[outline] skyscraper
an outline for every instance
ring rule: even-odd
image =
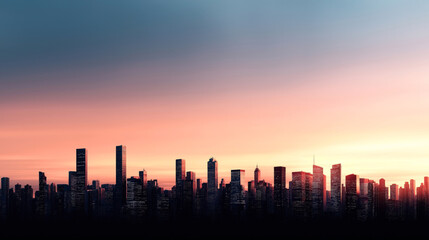
[[[313,176],[312,193],[313,215],[313,217],[320,218],[323,214],[326,203],[326,179],[324,174],[323,173],[323,168],[319,166],[313,165]]]
[[[282,166],[277,166],[275,167],[274,168],[274,202],[275,212],[281,214],[283,214],[285,210],[286,204],[286,174],[286,168]]]
[[[80,214],[84,213],[85,201],[85,197],[87,186],[87,150],[84,148],[80,149],[76,149],[76,163],[75,182],[76,180],[75,189],[75,210]]]
[[[176,195],[176,205],[178,214],[181,215],[183,212],[183,205],[184,203],[183,198],[183,194],[186,169],[185,163],[186,163],[184,159],[176,159],[176,183],[175,187]]]
[[[292,214],[294,218],[302,220],[310,218],[312,214],[312,186],[313,178],[312,174],[300,171],[301,172],[292,172],[292,180],[291,182],[292,186],[290,186],[292,193],[291,202],[292,200]]]
[[[4,177],[2,178],[1,179],[1,192],[0,197],[1,195],[0,208],[1,206],[0,212],[1,216],[3,219],[8,217],[9,213],[9,195],[10,181],[8,177]]]
[[[330,200],[331,206],[331,210],[334,216],[339,216],[341,212],[342,193],[341,190],[342,189],[341,182],[341,164],[336,164],[332,166],[331,171],[331,202]]]
[[[193,213],[195,196],[196,196],[196,176],[195,172],[189,171],[187,172],[186,173],[186,178],[184,182],[183,189],[184,209],[185,214],[189,216]]]
[[[254,171],[254,178],[255,186],[258,185],[258,184],[261,179],[260,180],[261,176],[261,172],[259,168],[258,167],[257,165]]]
[[[346,176],[346,183],[345,204],[346,212],[345,212],[348,219],[352,220],[356,220],[357,218],[358,202],[360,190],[360,183],[359,176],[354,174],[351,174]]]
[[[230,187],[231,185],[230,203],[233,213],[238,214],[239,214],[243,213],[245,206],[245,195],[244,182],[245,170],[241,170],[237,169],[238,170],[231,170],[231,180]]]
[[[142,171],[139,171],[139,178],[142,184],[143,189],[146,188],[147,184],[147,174],[146,170],[143,169]]]
[[[121,146],[116,146],[116,175],[115,196],[115,200],[116,210],[118,214],[126,204],[127,185],[126,172],[126,146],[125,146],[119,145]]]
[[[218,185],[218,164],[215,158],[210,158],[207,164],[207,204],[208,212],[210,215],[214,214],[215,210],[216,210]]]
[[[39,170],[39,187],[38,196],[36,200],[36,211],[37,215],[42,216],[48,215],[47,214],[48,196],[48,192],[47,179],[44,172],[40,172]]]
[[[138,177],[132,177],[127,179],[127,193],[126,197],[127,209],[127,214],[134,217],[136,216],[141,217],[145,214],[146,211],[145,206],[146,208],[144,199],[142,182],[140,178]]]
[[[397,184],[393,184],[391,185],[390,186],[390,199],[393,200],[399,200],[399,186]]]

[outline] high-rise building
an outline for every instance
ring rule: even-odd
[[[318,218],[322,217],[326,204],[326,194],[325,196],[326,188],[326,178],[324,174],[323,173],[323,168],[319,166],[313,165],[313,175],[312,194],[313,216],[313,217]]]
[[[85,206],[85,196],[87,188],[87,160],[88,154],[87,149],[83,148],[81,149],[76,149],[76,162],[75,183],[76,181],[75,188],[75,195],[74,193],[75,201],[75,209],[78,214],[82,214],[84,212]]]
[[[254,178],[255,186],[258,185],[258,184],[261,179],[261,172],[259,168],[258,167],[257,165],[254,171]]]
[[[390,185],[390,200],[399,200],[399,186],[397,184],[394,184]]]
[[[2,177],[1,180],[1,192],[0,197],[1,195],[0,208],[1,206],[0,211],[1,217],[4,219],[8,217],[9,213],[9,195],[10,181],[8,177]]]
[[[292,204],[292,214],[294,218],[303,220],[308,219],[312,216],[312,188],[313,176],[311,173],[301,172],[292,172],[292,179],[290,188],[292,192],[291,200]]]
[[[218,182],[218,164],[216,160],[212,157],[213,158],[210,158],[207,164],[207,206],[208,212],[211,216],[215,213],[217,202]]]
[[[39,170],[39,187],[38,194],[36,200],[36,214],[39,216],[45,216],[47,215],[48,207],[48,190],[47,179],[44,172],[40,172]]]
[[[358,201],[359,201],[358,207],[359,206],[357,214],[357,219],[360,221],[366,221],[370,216],[370,211],[369,202],[370,204],[369,197],[369,179],[365,178],[360,178],[359,181],[360,189],[359,191],[360,193]]]
[[[360,186],[359,176],[354,174],[351,174],[346,176],[345,198],[345,205],[346,211],[345,213],[348,219],[352,220],[356,220],[357,218],[358,202],[360,190]]]
[[[245,170],[241,170],[237,169],[238,170],[231,170],[231,180],[230,185],[231,189],[230,196],[230,203],[233,213],[238,214],[242,214],[244,210],[245,206],[245,193],[244,184]]]
[[[386,215],[386,207],[387,195],[386,190],[385,181],[382,177],[379,181],[378,187],[377,190],[377,195],[375,209],[376,214],[377,218],[382,219],[384,219]]]
[[[146,188],[147,184],[147,174],[146,170],[143,169],[142,171],[139,171],[139,178],[142,184],[143,189]]]
[[[331,210],[334,215],[335,216],[339,216],[341,213],[342,193],[341,188],[342,190],[341,181],[341,164],[336,164],[332,166],[331,171],[331,201],[330,199],[331,206]]]
[[[184,210],[184,213],[189,216],[193,213],[194,205],[196,194],[196,176],[195,172],[189,171],[187,173],[186,171],[186,176],[183,187]]]
[[[142,182],[139,177],[132,177],[127,179],[127,192],[126,199],[127,213],[129,216],[136,217],[141,217],[145,214],[146,210],[146,207],[145,202],[143,196],[143,189]]]
[[[176,159],[176,183],[175,187],[176,195],[176,206],[178,214],[181,215],[183,212],[183,207],[184,202],[183,197],[184,184],[186,171],[186,161],[183,159]]]
[[[115,196],[115,204],[116,212],[119,213],[121,212],[126,203],[127,186],[126,169],[126,146],[120,145],[121,146],[116,146],[116,175]]]
[[[287,205],[286,196],[286,168],[282,166],[278,166],[274,167],[274,202],[275,212],[280,214],[284,214]]]

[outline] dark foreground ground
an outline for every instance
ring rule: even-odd
[[[396,239],[425,236],[429,238],[429,223],[425,222],[365,223],[355,223],[340,221],[301,222],[268,220],[243,220],[239,221],[225,220],[221,221],[195,220],[186,220],[171,222],[133,221],[129,220],[65,221],[44,221],[40,220],[5,222],[0,222],[0,239],[8,239],[8,237],[22,237],[47,236],[59,238],[66,237],[86,237],[90,236],[99,237],[122,237],[133,236],[148,239],[163,237],[189,237],[194,238],[219,237],[233,237],[239,239],[250,237],[273,237],[277,236],[290,237],[316,238],[323,239],[343,239],[347,237],[362,237],[370,239],[376,238],[381,239],[394,237]]]

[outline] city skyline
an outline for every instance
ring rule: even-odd
[[[189,176],[187,175],[191,172],[193,180],[199,179],[202,182],[208,183],[208,173],[216,180],[212,180],[213,187],[218,185],[221,181],[226,182],[231,182],[231,172],[236,171],[243,171],[244,175],[240,176],[240,181],[247,182],[253,180],[257,181],[261,180],[275,185],[276,181],[275,176],[275,171],[281,171],[278,173],[284,175],[284,187],[290,188],[289,184],[293,178],[292,173],[316,173],[314,180],[317,182],[315,186],[316,191],[324,192],[326,190],[332,191],[332,181],[337,181],[335,189],[340,192],[338,196],[341,200],[341,184],[346,184],[345,176],[357,176],[363,179],[377,181],[381,180],[389,187],[388,194],[390,199],[391,186],[401,187],[401,183],[386,180],[389,176],[381,176],[373,179],[366,176],[361,176],[355,172],[349,173],[344,173],[343,168],[345,166],[340,163],[332,164],[327,168],[316,163],[314,154],[312,160],[311,170],[303,169],[290,168],[286,165],[279,165],[265,166],[264,170],[270,167],[271,171],[262,173],[258,164],[252,170],[248,171],[249,174],[245,174],[246,170],[242,168],[230,169],[226,170],[229,175],[223,176],[219,174],[218,167],[218,161],[213,156],[208,159],[207,165],[204,174],[197,174],[192,168],[190,172],[186,164],[188,161],[182,158],[175,159],[175,166],[172,177],[174,181],[172,185],[163,185],[156,176],[148,178],[147,175],[150,169],[140,166],[138,171],[127,175],[127,145],[119,145],[115,147],[115,170],[114,175],[109,177],[114,179],[110,182],[104,182],[97,178],[92,179],[88,177],[88,163],[88,151],[85,147],[76,149],[76,169],[81,169],[74,171],[68,171],[67,180],[63,182],[59,182],[51,181],[51,183],[60,184],[71,183],[75,179],[79,179],[80,184],[78,184],[80,191],[86,190],[86,186],[91,186],[87,183],[94,181],[104,184],[112,184],[120,186],[115,191],[123,192],[116,195],[125,203],[126,182],[128,178],[137,177],[147,180],[157,180],[157,185],[165,189],[171,189],[175,186],[182,188],[183,183]],[[33,186],[34,191],[39,190],[36,184],[30,184],[33,182],[40,184],[40,174],[42,173],[44,177],[47,172],[40,170],[38,177],[33,181],[21,182],[8,176],[0,176],[8,178],[9,183],[11,186],[16,184]],[[421,184],[425,184],[429,174],[420,179],[411,178],[405,180],[402,184],[411,184],[414,189]],[[319,206],[323,203],[326,204],[326,200],[317,199]],[[246,191],[247,191],[247,185],[243,184]],[[81,177],[77,178],[77,171]],[[264,178],[267,174],[271,177]],[[336,179],[331,179],[334,174]],[[326,172],[330,167],[330,173]],[[337,184],[340,179],[340,185]],[[279,169],[284,168],[284,170]]]

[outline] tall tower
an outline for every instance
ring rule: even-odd
[[[230,188],[231,186],[230,202],[233,213],[238,214],[239,214],[243,213],[245,205],[245,197],[244,180],[245,172],[246,171],[237,169],[238,170],[231,170],[231,177]]]
[[[139,177],[142,184],[143,189],[146,188],[147,182],[147,174],[146,170],[143,169],[142,171],[139,171]]]
[[[312,214],[312,188],[313,176],[311,173],[301,172],[292,172],[292,180],[291,182],[292,186],[290,186],[292,194],[292,215],[297,219],[301,219],[301,220],[310,218]]]
[[[341,164],[336,164],[332,166],[331,171],[331,209],[333,213],[335,216],[339,216],[341,213],[342,192],[341,189],[342,189],[341,182]]]
[[[1,192],[0,197],[1,195],[0,208],[0,215],[2,219],[6,219],[8,217],[9,211],[9,193],[10,181],[8,177],[5,177],[1,178]]]
[[[76,210],[79,214],[84,212],[85,202],[85,196],[87,188],[87,150],[84,148],[80,149],[76,149],[76,162],[75,183],[76,181],[75,188],[75,204]]]
[[[274,168],[274,205],[276,209],[276,213],[278,213],[283,214],[286,204],[286,194],[285,190],[286,186],[286,168],[282,166],[277,166],[275,167]]]
[[[254,178],[255,186],[257,186],[259,182],[261,179],[260,180],[261,176],[261,172],[259,168],[258,167],[257,165],[254,171]]]
[[[120,145],[121,146],[116,146],[116,184],[115,188],[116,194],[116,203],[117,211],[120,211],[122,208],[126,203],[126,197],[127,189],[126,185],[127,181],[126,176],[126,146]]]
[[[345,201],[346,209],[346,216],[351,220],[356,220],[357,218],[358,203],[360,192],[360,183],[359,176],[354,174],[351,174],[346,176],[346,191],[345,195],[346,197]]]
[[[213,214],[215,211],[216,207],[216,203],[218,186],[218,164],[216,160],[212,156],[207,163],[207,207],[209,214]]]
[[[176,191],[176,200],[178,215],[183,214],[183,209],[184,205],[183,196],[184,189],[185,175],[186,170],[185,161],[184,159],[176,159],[176,187],[175,185]]]
[[[313,217],[320,218],[323,214],[324,208],[326,204],[326,185],[325,176],[323,173],[323,168],[319,166],[313,165],[313,176],[312,193],[313,215]]]

